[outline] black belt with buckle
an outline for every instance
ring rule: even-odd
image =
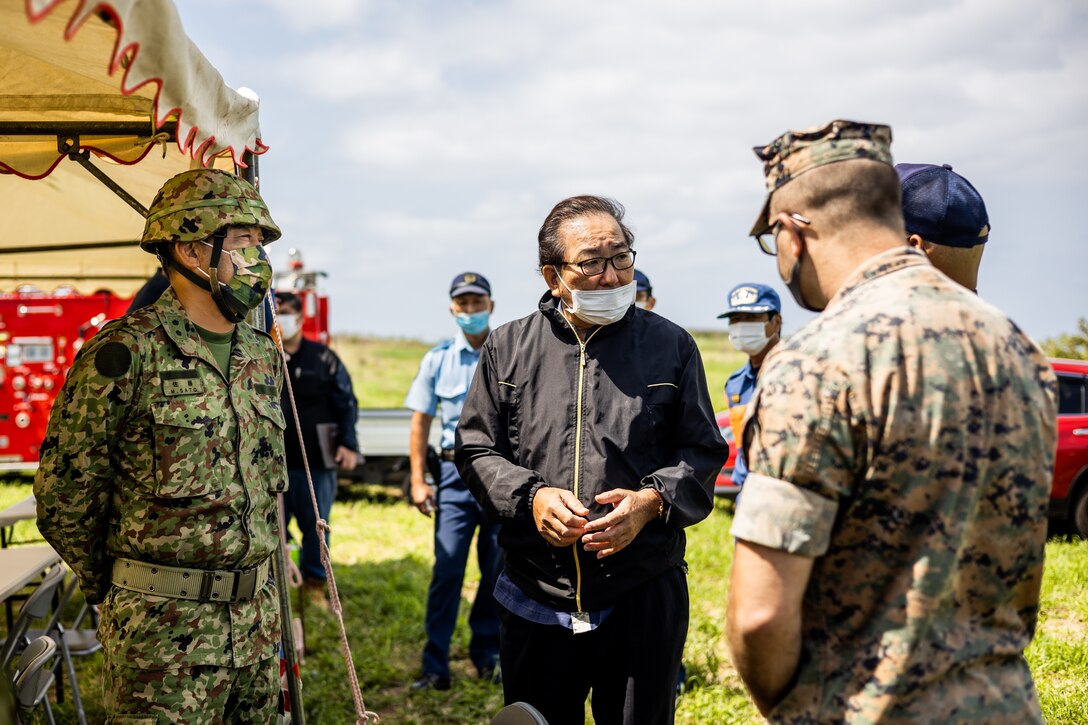
[[[440,452],[441,459],[446,461],[453,462],[455,461],[455,449],[442,449]]]

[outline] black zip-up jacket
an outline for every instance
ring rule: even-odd
[[[325,345],[303,338],[298,350],[289,356],[285,375],[291,378],[292,389],[301,422],[307,460],[312,468],[325,469],[316,425],[323,423],[337,423],[336,444],[358,452],[359,446],[355,425],[357,418],[357,403],[349,374],[337,355]],[[287,466],[291,469],[303,468],[303,458],[285,382],[281,397],[282,408],[287,425],[284,435]]]
[[[701,357],[691,335],[663,317],[632,306],[621,321],[594,329],[583,346],[547,292],[536,313],[493,330],[483,346],[480,363],[466,399],[458,427],[456,460],[461,476],[488,514],[503,524],[500,535],[507,575],[530,597],[565,611],[594,611],[611,605],[627,592],[682,562],[686,545],[683,528],[701,521],[711,512],[713,481],[729,452],[718,428],[709,398]],[[589,519],[600,518],[614,507],[595,503],[595,495],[614,488],[654,488],[664,498],[666,518],[651,521],[625,549],[601,560],[578,544],[560,549],[547,543],[536,529],[530,507],[531,497],[542,485],[572,490],[590,511]]]

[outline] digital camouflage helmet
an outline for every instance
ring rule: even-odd
[[[167,181],[157,194],[150,207],[140,248],[158,255],[164,266],[171,266],[180,274],[210,293],[218,308],[227,320],[236,323],[244,320],[248,312],[261,304],[269,289],[272,271],[262,245],[226,252],[233,266],[233,275],[229,282],[221,282],[219,268],[224,252],[223,246],[229,227],[258,227],[262,230],[265,245],[281,237],[280,229],[271,218],[266,205],[254,187],[238,176],[217,169],[198,169],[181,173]],[[190,242],[206,244],[212,248],[210,264],[205,279],[172,259],[162,245]]]
[[[141,242],[141,249],[155,253],[157,244],[203,241],[229,226],[258,226],[263,230],[266,245],[281,237],[281,231],[272,219],[264,202],[255,188],[243,178],[218,169],[197,169],[180,173],[167,181],[158,192],[149,210]]]

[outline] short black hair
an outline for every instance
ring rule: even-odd
[[[845,161],[827,164],[807,172],[775,191],[772,196],[771,213],[783,210],[821,214],[825,227],[845,227],[859,222],[875,224],[904,231],[900,183],[895,169],[885,163],[870,159],[853,159]]]
[[[301,298],[295,293],[288,291],[276,291],[275,296],[277,304],[286,306],[297,312],[302,312],[302,305]]]

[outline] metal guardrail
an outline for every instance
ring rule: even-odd
[[[362,452],[368,459],[380,457],[408,456],[411,421],[413,411],[406,408],[389,408],[387,409],[363,409],[359,411],[356,428]],[[438,449],[441,435],[441,427],[436,420],[431,427],[429,443]]]

